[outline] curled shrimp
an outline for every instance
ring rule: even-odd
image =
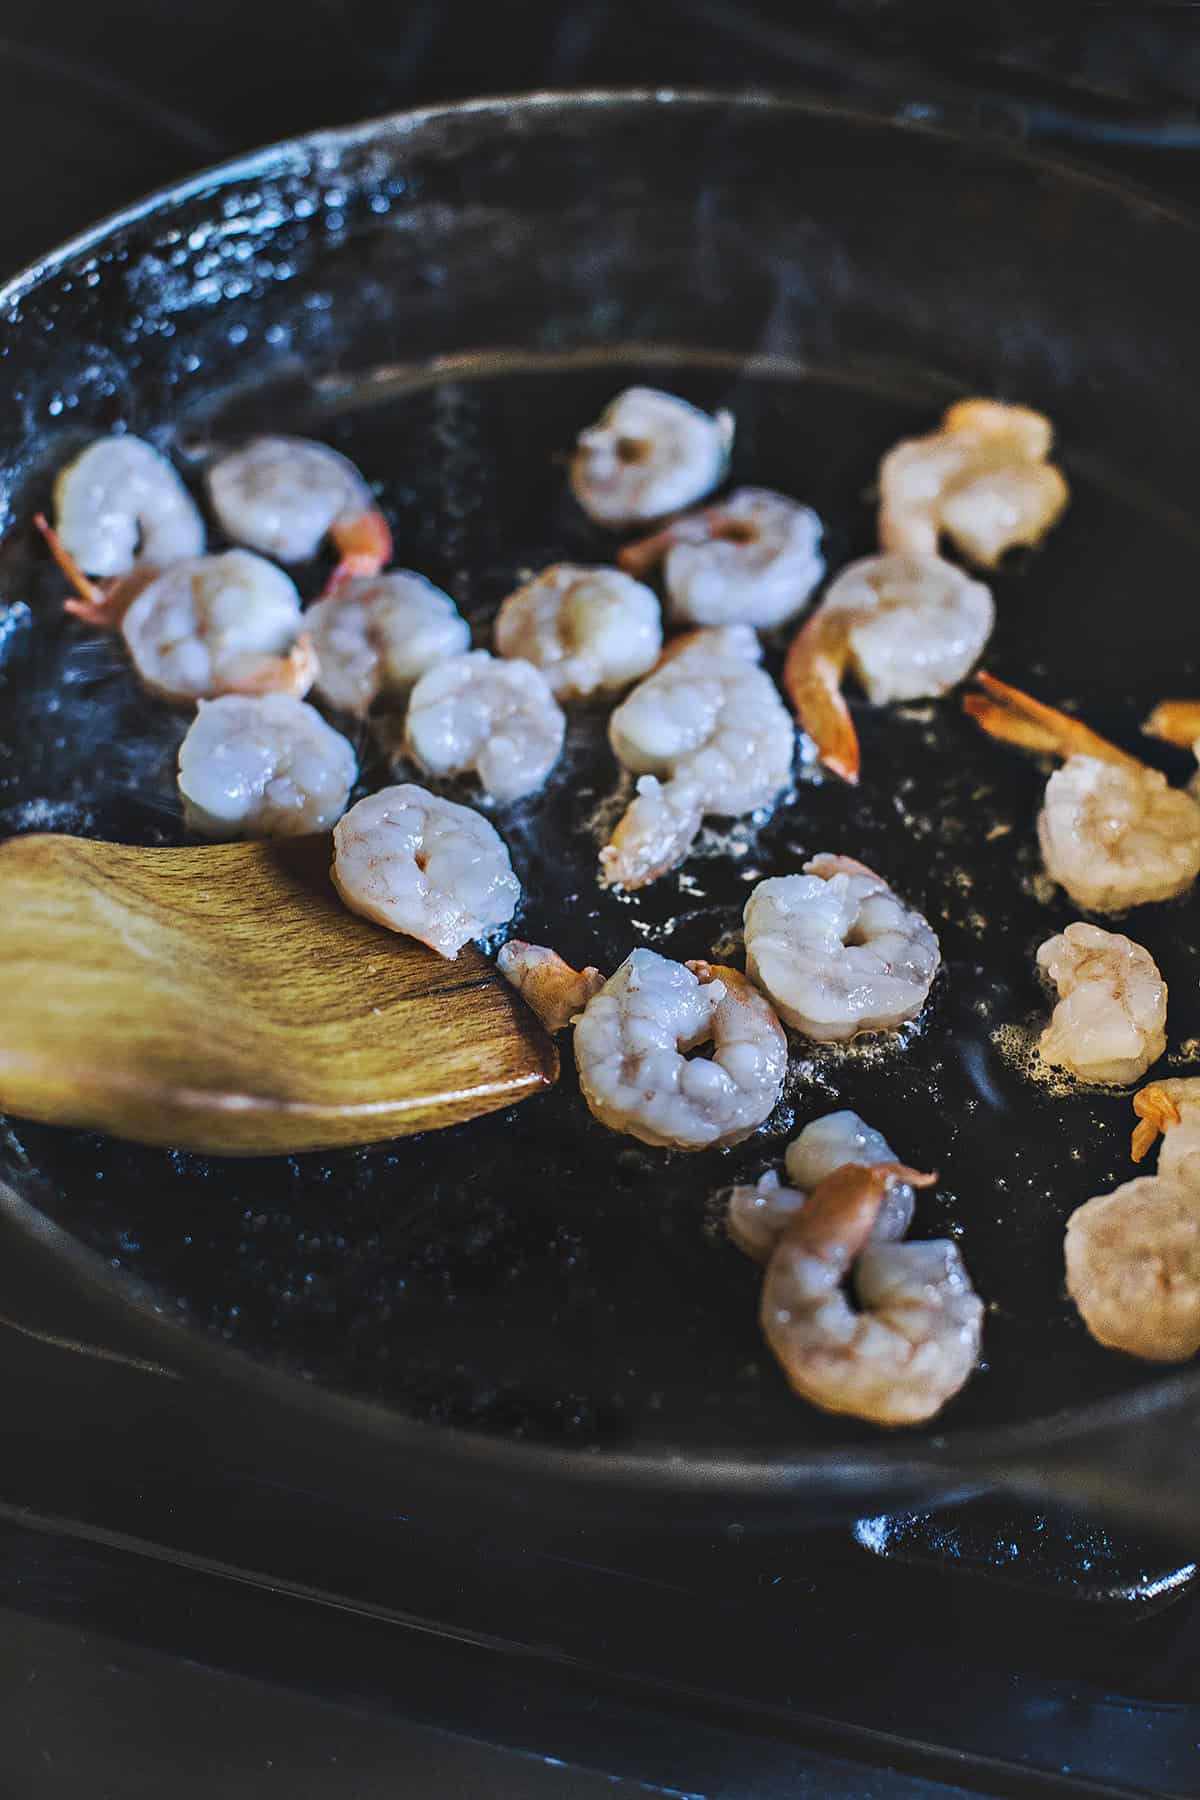
[[[947,411],[938,432],[900,443],[884,456],[880,469],[879,539],[883,550],[933,555],[944,533],[970,561],[992,568],[1009,548],[1036,545],[1059,517],[1069,498],[1067,483],[1058,468],[1048,461],[1053,435],[1049,419],[1027,407],[977,399],[957,403]]]
[[[599,524],[614,526],[653,519],[691,505],[718,485],[724,474],[734,433],[733,416],[723,411],[712,417],[688,402],[660,390],[637,386],[624,390],[608,406],[597,423],[580,432],[570,466],[570,485],[581,507]]]
[[[962,1388],[978,1362],[984,1313],[956,1246],[948,1240],[909,1242],[869,1240],[890,1187],[899,1182],[913,1189],[932,1185],[935,1178],[890,1161],[872,1166],[845,1164],[819,1182],[782,1233],[770,1257],[762,1290],[760,1320],[765,1338],[795,1393],[824,1410],[887,1425],[917,1424],[932,1417]],[[843,1286],[850,1271],[861,1311],[851,1305]]]
[[[58,542],[80,570],[93,577],[110,578],[127,575],[138,561],[159,569],[203,553],[205,536],[201,514],[171,463],[144,440],[127,434],[98,439],[62,469],[55,482],[54,499]]]
[[[715,505],[682,516],[643,540],[623,547],[617,558],[623,570],[642,577],[661,561],[665,562],[664,581],[676,621],[709,627],[741,623],[760,629],[781,625],[802,610],[824,573],[821,520],[812,509],[769,489],[739,488]]]
[[[314,832],[329,828],[343,812],[358,769],[352,745],[305,702],[279,692],[256,696],[232,695],[202,702],[178,752],[178,781],[188,827],[214,838],[264,838]]]
[[[348,578],[378,575],[392,557],[391,533],[364,478],[348,459],[326,445],[293,436],[261,436],[213,463],[207,474],[208,495],[221,526],[234,541],[288,564],[314,557],[324,537],[330,536],[339,559],[325,587],[328,593]]]
[[[447,658],[425,672],[412,690],[406,722],[406,744],[409,752],[426,771],[441,777],[474,771],[488,795],[503,803],[516,800],[541,788],[562,751],[566,719],[541,671],[524,660],[494,658],[488,651],[476,650]]]
[[[378,698],[394,699],[407,693],[429,668],[468,649],[471,631],[450,597],[421,574],[407,570],[393,570],[374,577],[348,578],[340,582],[335,593],[309,606],[304,616],[319,663],[318,690],[330,705],[363,717]]]
[[[858,780],[860,756],[856,730],[841,688],[848,670],[854,673],[871,702],[879,704],[941,695],[965,677],[986,646],[995,621],[991,590],[934,554],[892,553],[863,559],[848,566],[831,585],[823,601],[793,639],[785,663],[782,683],[803,729],[813,741],[822,764],[851,784]]]
[[[787,1041],[772,1009],[738,971],[701,962],[680,965],[646,948],[635,949],[590,1000],[575,1028],[574,1047],[581,1088],[591,1112],[602,1124],[653,1146],[691,1151],[736,1143],[758,1128],[778,1101],[787,1067]],[[711,1043],[711,1058],[688,1054]]]
[[[734,1186],[727,1196],[726,1224],[733,1241],[751,1258],[765,1266],[790,1220],[806,1203],[810,1192],[835,1171],[849,1164],[868,1166],[897,1163],[896,1156],[884,1137],[852,1111],[844,1110],[822,1116],[806,1125],[786,1150],[785,1163],[789,1186],[782,1184],[776,1171],[768,1171],[755,1184]],[[871,1229],[870,1242],[902,1239],[911,1224],[915,1203],[914,1188],[898,1180],[890,1185]]]
[[[994,738],[1065,758],[1064,766],[1050,777],[1037,824],[1045,870],[1082,908],[1103,913],[1171,899],[1189,890],[1200,871],[1200,807],[1187,793],[1171,787],[1164,776],[1067,715],[980,671],[975,678],[984,692],[964,697],[964,710]]]
[[[1042,1059],[1085,1080],[1112,1085],[1132,1085],[1164,1053],[1166,1045],[1167,987],[1150,953],[1129,938],[1079,920],[1038,947],[1037,965],[1056,986],[1060,998],[1037,1046]]]
[[[513,938],[503,946],[497,955],[497,967],[522,996],[548,1031],[557,1033],[576,1021],[592,998],[603,987],[605,978],[593,965],[577,971],[552,949]]]
[[[494,640],[499,656],[526,660],[540,669],[558,700],[584,699],[625,687],[651,670],[662,652],[662,628],[659,602],[651,590],[618,569],[557,564],[542,571],[503,601],[495,619]]]

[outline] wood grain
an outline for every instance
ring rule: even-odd
[[[454,962],[352,914],[339,903],[328,877],[332,846],[329,836],[193,848],[139,848],[53,835],[29,835],[0,843],[0,1110],[39,1121],[93,1127],[148,1143],[222,1153],[267,1154],[367,1143],[454,1123],[534,1095],[558,1077],[557,1051],[532,1014],[479,952],[468,945]]]

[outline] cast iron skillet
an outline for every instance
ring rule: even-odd
[[[560,558],[606,560],[614,545],[569,500],[559,454],[619,385],[645,378],[738,415],[734,476],[802,495],[825,516],[830,567],[874,543],[869,487],[881,450],[963,392],[1022,398],[1055,419],[1075,501],[1043,552],[1001,573],[991,665],[1129,742],[1152,699],[1194,691],[1198,234],[1190,221],[1105,179],[933,126],[782,100],[663,94],[586,94],[494,101],[385,120],[276,147],[150,200],[55,254],[0,292],[1,503],[0,830],[62,829],[148,843],[181,835],[171,767],[185,719],[140,692],[115,645],[66,620],[28,522],[62,460],[91,434],[125,425],[172,449],[185,473],[248,429],[298,429],[340,445],[376,480],[403,561],[448,587],[486,643],[488,616],[522,570]],[[885,872],[937,925],[946,961],[922,1029],[906,1044],[795,1052],[787,1097],[764,1131],[729,1155],[653,1155],[592,1125],[569,1072],[551,1097],[452,1131],[360,1153],[230,1163],[13,1123],[5,1169],[10,1217],[198,1378],[261,1390],[325,1451],[403,1478],[610,1517],[801,1519],[1000,1481],[1143,1511],[1168,1524],[1200,1523],[1188,1437],[1200,1376],[1139,1365],[1092,1344],[1062,1293],[1062,1221],[1080,1201],[1128,1177],[1129,1098],[1039,1086],[1027,1056],[1042,1011],[1032,949],[1074,913],[1039,881],[1033,825],[1043,774],[982,737],[948,703],[859,713],[866,777],[856,795],[798,762],[794,795],[768,822],[710,830],[684,870],[633,899],[598,891],[594,850],[618,785],[598,714],[574,717],[568,755],[541,798],[496,816],[526,887],[521,933],[609,966],[640,942],[682,958],[729,947],[750,884],[820,848],[850,851]],[[792,1399],[756,1333],[757,1276],[714,1227],[713,1190],[770,1164],[802,1121],[841,1103],[859,1108],[910,1161],[942,1171],[914,1229],[956,1235],[990,1311],[985,1366],[930,1432],[887,1433],[822,1415]],[[1170,1066],[1187,1071],[1200,1039],[1200,901],[1136,915],[1171,987]],[[385,751],[363,740],[365,787],[389,778]]]

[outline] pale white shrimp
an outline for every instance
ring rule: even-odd
[[[742,487],[708,508],[680,517],[645,540],[623,547],[617,560],[633,575],[643,575],[665,558],[664,580],[674,619],[704,626],[744,623],[761,630],[782,624],[802,610],[824,573],[821,520],[811,508],[768,489]]]
[[[784,1230],[771,1255],[763,1284],[760,1319],[764,1335],[794,1391],[822,1409],[886,1425],[916,1424],[933,1417],[964,1385],[979,1360],[984,1312],[956,1246],[948,1240],[910,1242],[870,1240],[890,1185],[927,1186],[935,1179],[891,1162],[868,1168],[853,1164],[842,1166],[818,1184]],[[843,1285],[851,1269],[859,1311],[850,1304]]]
[[[661,664],[614,710],[609,727],[610,744],[622,764],[640,777],[635,797],[600,856],[603,882],[635,889],[652,881],[686,857],[705,814],[740,815],[770,803],[789,780],[795,741],[792,723],[771,680],[757,664],[762,652],[752,629],[743,625],[691,632],[669,644]]]
[[[556,1033],[573,1023],[604,984],[604,976],[593,965],[577,971],[550,948],[512,939],[502,947],[497,956],[498,969],[518,991],[549,1032]]]
[[[581,699],[622,688],[647,673],[655,664],[663,647],[660,605],[651,589],[616,569],[556,563],[504,599],[495,620],[494,636],[497,653],[504,658],[523,658],[540,669],[559,700]]]
[[[159,568],[203,554],[205,535],[202,515],[170,462],[143,439],[127,434],[97,439],[59,473],[54,490],[57,535],[62,545],[87,575],[103,578],[126,575],[137,561]]]
[[[447,959],[454,960],[464,944],[509,922],[522,894],[505,844],[492,825],[473,809],[445,800],[414,784],[400,784],[378,791],[355,804],[335,826],[332,880],[343,901],[352,910],[392,930],[418,939]]]
[[[391,557],[391,533],[366,481],[349,460],[326,445],[294,436],[261,436],[213,463],[206,474],[210,502],[222,528],[234,541],[288,564],[312,558],[328,534],[340,557],[329,584],[354,576],[370,576],[384,568]]]
[[[723,410],[714,417],[685,401],[660,390],[637,386],[625,390],[608,405],[598,422],[580,433],[570,467],[570,485],[580,505],[594,521],[612,526],[653,519],[694,503],[718,485],[725,473],[734,432],[733,416]]]
[[[1200,806],[1188,793],[1171,787],[1164,776],[1108,742],[1078,721],[981,671],[976,678],[984,693],[965,697],[964,708],[989,734],[1008,742],[1066,757],[1065,765],[1050,776],[1038,822],[1038,834],[1046,871],[1083,909],[1104,913],[1171,899],[1189,890],[1200,871]]]
[[[1164,1053],[1166,1045],[1167,987],[1150,953],[1127,937],[1084,922],[1076,922],[1038,947],[1037,965],[1056,987],[1060,998],[1037,1046],[1043,1061],[1091,1082],[1131,1085]]]
[[[736,1143],[754,1131],[772,1111],[781,1092],[787,1064],[786,1038],[771,1008],[737,971],[704,963],[679,964],[641,947],[634,950],[588,1004],[574,1031],[574,1047],[581,1088],[590,1110],[604,1125],[654,1146],[691,1151]],[[711,1043],[711,1058],[687,1054]]]
[[[813,739],[820,761],[849,782],[859,778],[859,749],[856,730],[841,690],[846,671],[854,672],[870,701],[877,704],[939,696],[964,678],[983,651],[994,625],[995,608],[989,588],[937,556],[893,553],[859,560],[842,571],[790,645],[782,681],[803,729]]]
[[[173,701],[187,702],[229,693],[285,692],[301,698],[316,677],[316,660],[302,628],[299,594],[288,576],[263,558],[238,550],[176,563],[144,587],[126,611],[120,628],[137,672],[147,687]]]
[[[316,690],[333,706],[362,717],[380,695],[390,699],[405,694],[429,668],[470,648],[470,630],[450,597],[421,574],[406,570],[394,570],[372,577],[350,578],[340,583],[333,594],[309,607],[303,616],[320,665]]]
[[[967,400],[950,407],[936,433],[900,443],[884,457],[880,467],[879,537],[882,550],[933,555],[943,532],[971,560],[984,567],[994,566],[1009,548],[1036,545],[1059,517],[1069,498],[1068,486],[1059,469],[1048,461],[1053,435],[1050,420],[1028,408],[989,400]]]
[[[560,755],[565,735],[565,717],[541,671],[526,661],[496,659],[488,651],[478,650],[450,658],[427,671],[412,690],[406,722],[406,747],[422,768],[439,777],[475,772],[485,793],[502,802],[511,802],[540,789]]]
[[[192,829],[216,838],[261,838],[321,831],[330,827],[343,812],[357,773],[354,749],[311,705],[286,694],[272,693],[258,696],[231,695],[203,702],[178,752],[178,784],[185,803],[185,821]]]
[[[789,1185],[782,1184],[777,1173],[769,1170],[754,1185],[739,1185],[729,1190],[726,1217],[729,1234],[741,1249],[755,1261],[765,1264],[794,1214],[805,1204],[809,1192],[836,1170],[850,1163],[868,1167],[898,1160],[884,1137],[852,1111],[842,1110],[811,1121],[787,1148],[785,1162]],[[899,1180],[889,1185],[870,1234],[870,1242],[902,1239],[911,1224],[916,1199],[912,1186]]]
[[[846,1041],[861,1033],[894,1028],[915,1017],[923,1006],[941,959],[937,936],[921,914],[903,904],[881,878],[848,859],[823,854],[806,863],[802,874],[768,878],[754,888],[744,910],[747,969],[751,978],[766,992],[785,1021],[817,1041]]]

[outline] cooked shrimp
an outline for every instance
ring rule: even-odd
[[[859,747],[853,722],[841,690],[847,669],[854,673],[872,703],[881,704],[941,695],[965,677],[989,640],[995,619],[991,591],[936,555],[890,553],[849,564],[833,582],[818,609],[794,637],[785,662],[783,684],[803,729],[814,741],[821,763],[848,781],[857,782],[860,764]]]
[[[1134,1111],[1140,1121],[1132,1136],[1131,1153],[1134,1162],[1143,1161],[1160,1133],[1163,1138],[1158,1163],[1158,1176],[1180,1181],[1200,1193],[1200,1078],[1169,1078],[1148,1085],[1133,1096]]]
[[[787,1062],[786,1038],[771,1008],[737,971],[700,962],[682,965],[641,947],[633,951],[588,1004],[574,1031],[574,1048],[581,1087],[588,1106],[600,1123],[654,1146],[691,1151],[736,1143],[754,1131],[771,1112],[781,1093]],[[711,1058],[687,1054],[711,1042]]]
[[[451,961],[466,942],[485,935],[510,921],[522,894],[505,844],[491,824],[477,812],[434,795],[414,784],[401,784],[378,791],[353,805],[334,828],[333,884],[348,908],[391,929],[416,938]]]
[[[785,1228],[769,1260],[763,1286],[760,1319],[764,1335],[794,1391],[822,1409],[887,1425],[913,1424],[932,1418],[965,1383],[978,1362],[984,1313],[955,1244],[946,1240],[915,1242],[869,1241],[888,1189],[898,1181],[911,1188],[931,1185],[935,1178],[890,1162],[870,1167],[846,1164],[821,1181]],[[850,1305],[842,1286],[851,1268],[860,1311]]]
[[[904,905],[881,878],[846,859],[820,855],[805,864],[803,874],[768,878],[754,888],[744,910],[747,969],[751,978],[768,994],[783,1020],[817,1041],[846,1041],[861,1033],[890,1029],[914,1018],[923,1006],[941,959],[938,938],[922,915]]]
[[[762,653],[754,633],[745,625],[689,632],[669,645],[660,665],[616,708],[609,722],[609,740],[619,760],[641,778],[633,801],[600,856],[603,882],[635,889],[655,880],[685,857],[706,814],[740,815],[770,803],[789,779],[794,745],[793,725],[769,677],[756,665]]]
[[[330,536],[340,558],[326,587],[331,588],[350,576],[374,576],[388,564],[392,549],[390,531],[364,478],[349,460],[330,447],[297,436],[261,436],[215,462],[206,475],[210,501],[223,530],[236,542],[289,564],[314,557],[324,537]]]
[[[711,507],[682,516],[648,538],[622,548],[617,560],[633,575],[643,575],[665,558],[664,580],[674,619],[705,627],[741,623],[760,629],[780,625],[801,611],[824,574],[821,521],[811,508],[767,489],[742,488]]]
[[[475,772],[485,792],[498,801],[509,803],[541,788],[562,750],[566,720],[540,670],[524,660],[498,660],[482,649],[447,659],[426,672],[413,688],[407,716],[406,745],[411,755],[429,772],[440,777]]]
[[[185,803],[185,822],[193,829],[217,838],[261,838],[321,831],[331,826],[344,810],[357,770],[353,747],[307,703],[282,693],[253,696],[231,695],[203,702],[179,750],[178,784]]]
[[[838,1169],[852,1163],[865,1166],[896,1162],[895,1154],[883,1136],[853,1112],[845,1109],[811,1121],[788,1147],[784,1161],[790,1185],[784,1187],[774,1170],[763,1175],[756,1184],[737,1186],[729,1190],[726,1219],[731,1237],[750,1258],[765,1265],[784,1230],[815,1187]],[[898,1180],[889,1186],[871,1231],[869,1241],[894,1241],[903,1237],[911,1223],[916,1198],[911,1185]]]
[[[172,701],[187,702],[228,693],[284,692],[299,698],[312,686],[317,663],[308,638],[301,634],[300,600],[294,585],[280,569],[247,551],[233,551],[178,563],[152,579],[126,610],[120,629],[138,674],[147,687]]]
[[[392,698],[405,694],[429,668],[470,648],[470,630],[449,596],[422,575],[406,570],[393,570],[379,576],[346,579],[338,585],[336,593],[311,605],[303,615],[320,665],[317,690],[331,705],[362,717],[379,696]]]
[[[687,402],[660,390],[637,386],[625,390],[608,405],[598,422],[580,433],[570,467],[570,482],[577,501],[593,520],[610,527],[652,519],[692,504],[716,487],[724,475],[734,434],[733,416],[723,410],[713,417]]]
[[[502,947],[497,956],[497,965],[503,975],[518,991],[549,1032],[557,1033],[576,1020],[604,984],[604,976],[593,965],[577,971],[552,949],[513,938]]]
[[[1125,1086],[1138,1080],[1165,1051],[1167,988],[1150,953],[1127,937],[1084,922],[1076,922],[1040,946],[1037,953],[1038,966],[1056,987],[1060,998],[1037,1046],[1043,1060],[1088,1081]]]
[[[172,464],[148,443],[133,435],[117,435],[96,440],[60,472],[55,485],[54,498],[58,541],[86,574],[101,578],[125,576],[137,561],[160,569],[203,553],[205,538],[202,516]]]
[[[1075,720],[980,671],[976,679],[986,692],[965,697],[964,709],[993,737],[1067,758],[1049,780],[1037,828],[1046,872],[1081,906],[1094,912],[1117,912],[1133,906],[1168,900],[1186,892],[1200,872],[1200,806],[1186,793],[1170,787],[1164,777]]]
[[[933,555],[943,533],[974,563],[992,568],[1011,547],[1036,545],[1060,516],[1070,494],[1060,470],[1049,462],[1053,427],[1045,417],[1025,407],[986,400],[968,400],[950,407],[936,433],[900,443],[884,457],[880,467],[879,537],[882,550]]]
[[[659,601],[650,589],[617,570],[556,563],[504,599],[495,620],[495,648],[501,657],[524,659],[541,670],[558,700],[571,700],[620,689],[647,673],[657,662],[663,644]]]
[[[1200,1350],[1200,1191],[1160,1176],[1136,1178],[1080,1206],[1068,1220],[1064,1244],[1068,1290],[1092,1336],[1101,1344],[1150,1361],[1183,1361]]]

